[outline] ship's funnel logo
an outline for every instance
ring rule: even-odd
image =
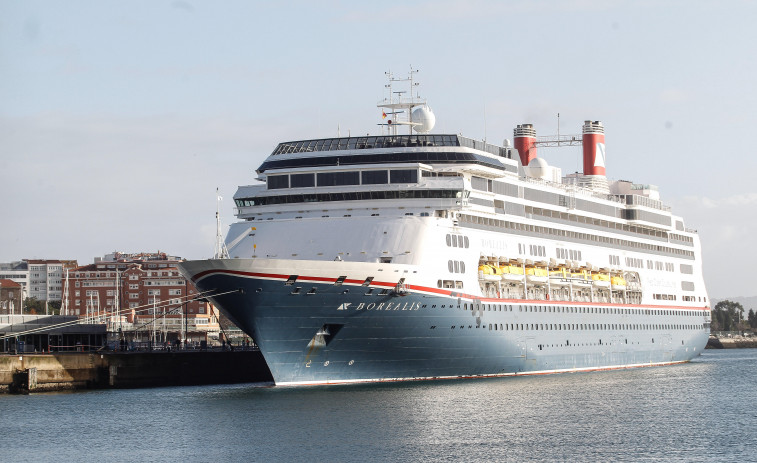
[[[605,167],[605,147],[604,143],[596,143],[596,153],[595,158],[594,167]]]

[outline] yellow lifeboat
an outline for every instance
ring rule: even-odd
[[[619,276],[612,276],[611,279],[611,286],[613,290],[625,290],[627,287],[627,283],[625,279],[623,277]]]
[[[510,282],[522,282],[524,277],[524,271],[522,267],[514,265],[503,265],[499,267],[501,271],[501,277],[503,281]]]
[[[610,287],[610,276],[605,273],[596,273],[591,275],[593,282],[593,286],[600,288],[606,288]]]
[[[497,281],[501,279],[501,270],[497,266],[485,264],[479,266],[478,271],[479,269],[479,276],[485,280],[492,281]]]
[[[560,269],[549,271],[549,280],[551,286],[567,286],[571,283],[569,280],[571,276],[569,272],[565,268],[561,267]]]
[[[528,283],[535,284],[546,284],[549,274],[547,270],[543,268],[534,267],[526,268],[526,276]]]
[[[571,282],[573,286],[587,287],[591,286],[592,282],[591,276],[589,274],[586,270],[580,270],[579,272],[571,273]]]

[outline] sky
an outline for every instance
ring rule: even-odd
[[[757,1],[457,0],[386,2],[314,1],[40,1],[0,0],[0,258],[0,262],[34,258],[77,259],[82,266],[109,252],[163,251],[193,260],[212,256],[215,242],[216,187],[221,193],[222,222],[227,226],[234,221],[232,198],[237,186],[254,183],[255,170],[281,141],[378,132],[381,112],[375,106],[384,96],[387,70],[401,77],[414,67],[421,97],[427,98],[437,120],[433,133],[455,133],[500,144],[518,123],[534,123],[538,136],[557,133],[565,134],[580,133],[583,120],[601,120],[606,128],[607,178],[659,185],[661,199],[701,235],[706,286],[712,298],[757,295],[751,272],[757,253],[753,238],[757,230],[757,163],[747,143],[757,124],[757,27]],[[578,149],[539,149],[539,156],[568,173],[581,169]]]

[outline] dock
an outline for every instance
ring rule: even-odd
[[[245,383],[273,383],[273,378],[259,349],[238,349],[233,351],[227,350],[192,350],[137,352],[116,352],[110,351],[92,352],[0,354],[0,393],[19,393],[87,389],[126,388]]]

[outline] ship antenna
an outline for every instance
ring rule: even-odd
[[[223,239],[222,232],[220,216],[220,203],[223,198],[220,196],[218,187],[216,191],[217,203],[216,220],[217,228],[215,248],[214,259],[228,259],[229,255],[225,243]]]

